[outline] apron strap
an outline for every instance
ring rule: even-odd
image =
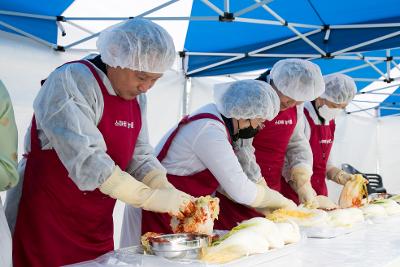
[[[232,143],[229,131],[222,120],[213,114],[209,113],[202,113],[189,117],[188,115],[184,116],[178,124],[174,131],[172,132],[166,141],[158,155],[157,158],[160,162],[165,158],[173,141],[175,137],[182,127],[183,126],[193,121],[199,120],[202,119],[212,119],[220,122],[224,125],[227,132],[228,138],[230,142],[231,143]]]
[[[93,66],[93,65],[86,60],[78,60],[76,61],[72,61],[64,64],[80,63],[85,65],[90,70],[97,82],[99,86],[100,87],[103,94],[109,94],[106,88],[106,87],[103,82],[98,73]]]
[[[41,149],[40,141],[38,135],[37,130],[37,126],[35,116],[34,114],[31,123],[31,132],[30,130],[31,138],[31,151],[34,152],[40,151]]]
[[[307,120],[310,125],[310,126],[314,126],[315,124],[313,120],[310,115],[309,111],[305,108],[304,109],[304,113]]]

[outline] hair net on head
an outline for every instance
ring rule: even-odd
[[[172,38],[165,29],[149,20],[138,18],[134,18],[108,28],[102,31],[97,41],[97,47],[100,52],[103,62],[112,67],[118,67],[153,73],[162,73],[171,67],[175,59],[175,48]]]
[[[325,86],[319,66],[309,61],[300,59],[283,59],[274,64],[271,70],[271,78],[279,91],[283,94],[297,101],[310,101],[320,96],[324,91]]]
[[[251,119],[260,118],[268,120],[272,120],[278,113],[280,109],[280,101],[278,95],[270,85],[264,82],[255,80],[242,80],[240,81],[232,82],[230,83],[216,84],[214,88],[214,98],[218,111],[226,117],[228,118],[243,119]]]
[[[329,101],[339,104],[345,103],[347,104],[352,101],[357,91],[356,85],[353,79],[349,76],[342,74],[339,73],[335,74],[331,74],[324,76],[325,86],[325,91],[320,97]]]

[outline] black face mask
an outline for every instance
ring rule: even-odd
[[[237,141],[239,139],[249,139],[255,137],[258,132],[259,132],[259,128],[254,128],[250,125],[249,127],[241,129],[238,130],[238,133],[232,136],[233,141]]]

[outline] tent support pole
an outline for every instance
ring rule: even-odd
[[[24,31],[4,22],[0,20],[0,25],[4,27],[14,31],[24,36],[34,40],[46,46],[54,49],[58,47],[54,44],[37,37]]]
[[[263,47],[253,51],[249,52],[249,55],[257,54],[260,52],[264,51],[286,44],[297,40],[301,38],[299,36],[295,36],[286,40],[281,41],[274,44]],[[313,35],[322,31],[319,29],[317,29],[304,34],[304,36],[308,36]]]
[[[76,28],[81,30],[89,34],[93,34],[95,33],[86,28],[81,26],[78,24],[71,21],[67,21],[65,22],[71,25],[71,26],[76,27]]]
[[[185,79],[183,91],[183,98],[181,115],[182,117],[189,114],[190,107],[191,89],[191,78],[186,76],[185,75]]]
[[[400,35],[400,31],[396,31],[396,32],[379,37],[356,45],[348,47],[338,51],[332,53],[331,55],[334,56],[353,50],[369,45],[373,43],[379,42],[393,37]]]
[[[379,74],[383,77],[387,78],[386,77],[385,73],[384,73],[378,68],[369,61],[367,59],[363,58],[362,54],[358,53],[357,54],[360,58],[361,59],[365,62],[373,69]]]
[[[178,0],[172,0],[170,1],[169,1],[156,7],[149,10],[139,15],[141,17],[142,17],[155,12],[174,3],[180,1]]]
[[[228,63],[233,61],[238,60],[246,56],[244,56],[244,55],[242,56],[238,56],[228,59],[218,62],[202,67],[191,71],[186,74],[189,75],[190,75],[207,69]]]
[[[55,16],[53,16],[39,15],[27,13],[16,12],[10,11],[0,10],[0,15],[5,15],[12,16],[23,17],[32,18],[48,20],[57,20],[57,17]]]
[[[224,0],[224,10],[225,12],[230,13],[230,0]]]
[[[262,5],[263,8],[271,15],[281,22],[282,25],[287,26],[287,28],[297,35],[298,36],[305,42],[308,44],[322,55],[325,56],[326,56],[326,52],[319,47],[309,39],[306,37],[300,32],[292,25],[288,24],[289,23],[285,20],[270,8],[266,5]],[[259,0],[254,0],[259,3],[261,1]]]
[[[356,70],[357,70],[371,66],[368,64],[364,64],[362,65],[346,69],[336,72],[337,73],[343,73],[341,74],[349,72]],[[369,62],[374,65],[384,62],[382,61],[377,61],[373,62]]]
[[[182,117],[189,114],[190,105],[191,91],[191,78],[187,76],[188,63],[188,59],[189,59],[186,53],[186,52],[183,51],[178,54],[181,56],[181,60],[182,72],[184,76],[184,85],[183,89],[182,100],[181,117]]]
[[[237,17],[249,12],[263,5],[265,5],[273,1],[274,0],[263,0],[261,1],[256,1],[258,2],[254,4],[245,8],[234,13],[234,17]]]
[[[390,65],[390,61],[391,60],[386,60],[386,67],[387,75],[386,79],[389,81],[391,81],[391,78],[390,74],[391,70]],[[388,59],[390,58],[390,49],[387,49],[386,51],[386,55]]]
[[[400,72],[400,68],[398,64],[393,60],[391,61],[395,68],[396,67]]]
[[[221,10],[216,6],[214,4],[207,0],[200,0],[211,9],[215,11],[217,13],[222,16],[224,15],[224,12]]]

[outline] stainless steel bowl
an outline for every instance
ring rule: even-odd
[[[155,255],[170,259],[198,259],[201,255],[204,249],[209,245],[210,241],[208,236],[203,234],[195,234],[184,233],[180,234],[173,234],[163,235],[150,239],[150,246],[151,250]]]

